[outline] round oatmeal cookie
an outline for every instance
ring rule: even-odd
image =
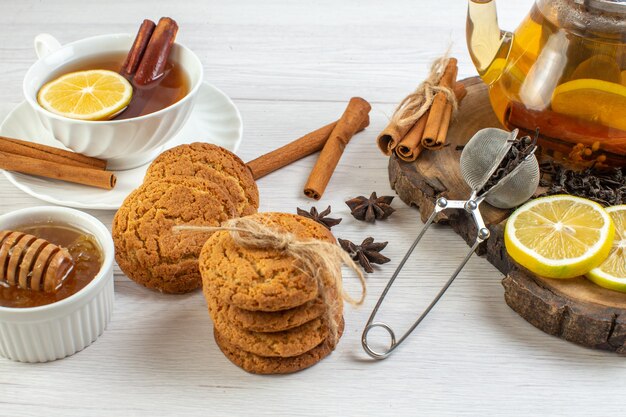
[[[215,232],[204,246],[200,256],[200,268],[206,293],[224,302],[246,310],[259,311],[276,311],[290,309],[301,305],[316,298],[318,294],[318,285],[314,277],[300,269],[294,259],[279,250],[241,247],[234,242],[228,231]],[[336,240],[327,228],[311,220],[297,215],[282,213],[259,213],[251,216],[279,230],[289,232],[302,239],[317,239],[332,243]]]
[[[161,180],[144,183],[127,197],[114,217],[112,229],[112,234],[115,246],[115,258],[123,272],[130,278],[141,285],[167,293],[182,293],[191,291],[201,286],[201,279],[198,268],[198,256],[210,233],[188,231],[175,233],[171,230],[173,226],[182,224],[212,226],[218,226],[224,221],[236,215],[236,210],[228,194],[218,185],[206,180],[177,176],[172,176]]]
[[[197,143],[179,145],[160,154],[150,165],[143,181],[149,181],[174,175],[179,175],[207,179],[223,186],[233,196],[239,215],[248,215],[256,212],[259,205],[259,196],[257,187],[250,171],[246,165],[238,156],[219,146],[207,143],[195,142]]]
[[[246,330],[258,332],[277,332],[291,329],[318,318],[322,316],[326,310],[325,306],[320,295],[318,297],[300,306],[289,309],[274,312],[254,311],[245,310],[229,304],[223,304],[224,311],[229,321],[234,325]]]
[[[212,298],[208,302],[209,312],[213,321],[215,329],[230,343],[248,352],[267,357],[290,357],[299,355],[312,349],[328,337],[329,330],[326,318],[320,317],[292,329],[278,332],[265,333],[248,331],[234,325],[229,321],[222,304]],[[340,321],[342,312],[341,307],[337,312],[337,316]]]
[[[296,372],[305,369],[314,365],[326,357],[333,351],[335,346],[327,339],[312,349],[300,355],[286,358],[274,357],[265,357],[253,354],[242,350],[233,345],[226,339],[214,328],[214,337],[218,346],[223,353],[232,363],[250,373],[259,374],[284,374]],[[340,325],[340,337],[343,330],[344,324],[342,319]]]

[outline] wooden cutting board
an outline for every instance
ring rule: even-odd
[[[502,210],[483,203],[481,212],[491,231],[491,237],[478,248],[478,254],[485,257],[506,276],[502,281],[505,292],[504,296],[508,305],[530,323],[547,333],[587,347],[608,350],[626,354],[626,294],[603,289],[582,277],[565,280],[559,280],[540,277],[518,267],[508,256],[504,247],[503,230],[511,210]],[[389,162],[389,175],[391,186],[403,201],[420,209],[421,217],[424,222],[433,210],[435,201],[440,195],[452,199],[465,199],[471,192],[461,177],[459,165],[461,150],[456,147],[465,144],[478,130],[488,127],[502,127],[491,108],[486,87],[478,77],[463,80],[468,92],[450,129],[448,136],[449,146],[437,152],[423,152],[416,163],[406,163],[392,156]],[[448,224],[470,244],[474,241],[476,231],[470,216],[464,212],[441,213],[438,222]]]

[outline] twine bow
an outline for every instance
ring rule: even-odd
[[[403,99],[396,108],[391,118],[390,123],[402,127],[413,126],[428,110],[432,104],[436,94],[440,92],[445,94],[446,98],[453,108],[453,115],[458,111],[458,102],[452,89],[438,85],[440,82],[446,67],[450,59],[447,53],[445,55],[435,60],[431,66],[428,78],[418,85],[416,90]]]
[[[363,304],[366,293],[365,279],[362,271],[345,251],[335,244],[314,239],[302,240],[290,233],[281,232],[251,217],[230,219],[218,227],[182,225],[174,226],[173,231],[195,231],[204,232],[229,231],[231,236],[237,245],[250,248],[281,250],[298,261],[300,269],[315,279],[323,301],[328,307],[326,314],[330,335],[334,344],[338,339],[340,308],[337,298],[333,294],[332,284],[334,284],[342,299],[354,306]],[[345,265],[356,272],[361,285],[361,293],[357,300],[345,292],[342,284],[341,265]],[[332,282],[330,287],[323,276],[327,270],[330,275]]]

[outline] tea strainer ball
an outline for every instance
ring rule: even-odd
[[[464,179],[478,198],[484,197],[486,202],[498,208],[506,209],[518,206],[528,200],[537,189],[540,177],[539,165],[533,151],[525,158],[510,172],[489,189],[482,191],[485,185],[497,170],[511,148],[518,134],[517,129],[509,133],[503,130],[495,128],[488,128],[481,130],[474,135],[463,149],[460,160],[460,170]]]
[[[526,144],[522,141],[523,151],[516,147],[517,157],[513,151],[514,159],[502,164],[516,140],[518,131],[508,132],[494,128],[482,129],[474,135],[463,149],[460,161],[460,168],[463,178],[473,192],[466,200],[449,200],[442,196],[436,200],[434,209],[387,284],[377,302],[362,333],[361,342],[366,353],[375,359],[383,359],[389,356],[399,345],[403,343],[429,313],[454,281],[481,243],[489,238],[490,232],[481,215],[480,206],[483,200],[498,208],[511,208],[521,204],[532,196],[538,185],[540,175],[538,161],[534,154],[537,148],[533,142]],[[390,289],[412,253],[439,213],[444,210],[462,210],[471,215],[476,229],[476,237],[468,252],[436,296],[405,333],[397,337],[391,326],[384,322],[376,320],[378,312]],[[369,344],[368,335],[372,329],[382,329],[387,332],[390,338],[389,348],[383,350],[376,350]]]

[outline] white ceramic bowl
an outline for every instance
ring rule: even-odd
[[[93,235],[104,252],[102,269],[87,286],[75,294],[58,302],[38,307],[26,308],[14,308],[0,307],[0,355],[16,361],[27,362],[45,362],[63,358],[73,354],[87,347],[101,335],[110,320],[114,302],[114,290],[113,271],[114,249],[111,235],[105,226],[97,219],[80,211],[63,207],[44,206],[19,210],[0,216],[0,230],[9,230],[14,227],[50,221],[69,224]]]
[[[23,90],[26,100],[34,110],[46,130],[50,131],[57,140],[70,149],[86,155],[105,159],[109,162],[108,167],[115,170],[130,169],[142,165],[155,157],[161,150],[162,146],[179,131],[190,115],[195,98],[203,78],[203,69],[200,60],[191,50],[177,43],[172,48],[170,58],[182,66],[189,79],[190,91],[185,97],[172,105],[159,111],[146,115],[129,119],[106,121],[84,121],[66,118],[45,110],[37,102],[37,92],[50,76],[68,63],[102,54],[118,52],[128,52],[134,38],[131,34],[117,34],[97,36],[76,41],[63,46],[50,35],[43,34],[35,37],[35,48],[39,58],[26,73],[23,84]]]

